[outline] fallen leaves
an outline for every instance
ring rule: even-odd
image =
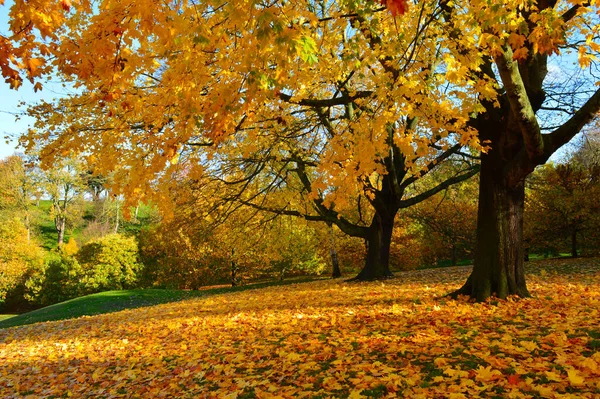
[[[549,398],[569,397],[595,398],[600,396],[600,314],[600,264],[596,259],[543,264],[544,276],[535,265],[529,271],[529,287],[535,298],[475,304],[441,297],[464,281],[469,271],[468,267],[406,272],[391,281],[358,284],[328,281],[235,293],[67,321],[45,323],[0,331],[0,397],[64,397],[158,398],[162,397],[217,398],[409,397],[414,398],[538,397]]]

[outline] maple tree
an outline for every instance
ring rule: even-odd
[[[509,295],[529,296],[523,269],[523,216],[525,189],[524,181],[537,165],[543,164],[551,155],[572,138],[587,124],[593,120],[600,106],[600,91],[595,86],[597,79],[586,70],[594,61],[599,50],[597,8],[595,4],[576,1],[541,1],[532,3],[512,2],[492,3],[475,1],[464,6],[450,2],[442,2],[451,37],[464,54],[456,60],[465,66],[463,79],[478,79],[485,77],[496,82],[495,95],[485,98],[480,96],[484,110],[472,118],[469,125],[478,130],[480,141],[489,143],[490,151],[482,155],[481,166],[476,251],[473,272],[462,288],[455,293],[468,295],[480,301],[494,295],[504,299]],[[581,73],[576,87],[571,90],[569,69],[550,75],[549,70],[563,60],[574,60],[573,52],[577,54]],[[478,48],[475,56],[471,51],[473,47]],[[475,67],[469,66],[473,61],[476,56]]]
[[[42,158],[49,164],[65,153],[81,153],[98,174],[114,176],[114,193],[126,192],[133,201],[155,194],[156,203],[162,204],[174,176],[184,174],[192,181],[221,180],[219,198],[274,213],[294,215],[335,225],[347,234],[366,239],[369,244],[365,267],[358,277],[364,279],[389,276],[389,250],[394,220],[399,209],[412,205],[477,172],[475,165],[424,192],[414,192],[411,185],[439,163],[458,154],[463,145],[479,146],[474,130],[466,126],[469,116],[481,106],[470,94],[477,92],[474,82],[459,80],[451,54],[456,49],[444,40],[441,8],[434,2],[422,1],[400,26],[384,9],[361,9],[354,5],[307,2],[303,4],[281,3],[192,4],[182,3],[163,5],[150,11],[139,2],[108,2],[94,14],[81,5],[67,22],[69,39],[57,43],[55,67],[84,90],[78,95],[52,103],[43,103],[29,110],[39,121],[23,142],[30,147],[43,142]],[[295,202],[288,199],[293,193],[303,199]]]
[[[57,33],[62,27],[65,21],[65,13],[70,7],[70,0],[44,0],[32,2],[31,1],[15,0],[12,5],[9,12],[10,16],[9,25],[11,33],[8,37],[0,33],[0,69],[2,76],[11,88],[19,88],[22,84],[24,76],[34,85],[34,91],[40,90],[43,84],[38,80],[52,69],[46,62],[46,58],[51,54],[54,45],[52,41],[58,38]],[[4,0],[0,0],[0,7],[5,8]]]

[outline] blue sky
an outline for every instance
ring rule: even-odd
[[[19,103],[24,102],[31,103],[35,103],[44,99],[49,101],[54,98],[65,96],[67,92],[60,82],[42,81],[44,89],[35,93],[33,89],[33,85],[27,81],[17,90],[13,90],[0,79],[0,159],[12,154],[15,152],[16,140],[9,140],[8,144],[4,138],[7,135],[15,138],[25,132],[33,120],[23,115],[16,121],[16,115],[21,114],[26,110],[22,107],[19,107]],[[13,3],[13,0],[6,0],[4,6],[0,6],[0,34],[7,36],[9,31],[8,26],[8,12]]]
[[[15,120],[15,114],[21,113],[25,110],[19,108],[18,105],[21,101],[32,102],[38,101],[44,98],[49,99],[53,97],[52,93],[48,90],[43,90],[42,92],[34,93],[32,85],[27,81],[18,91],[10,90],[9,86],[2,81],[0,84],[0,134],[1,138],[0,147],[0,159],[1,159],[15,152],[16,141],[12,140],[7,144],[3,136],[9,135],[14,137],[24,132],[31,122],[30,118],[23,117],[18,121]],[[0,6],[0,34],[4,35],[8,35],[8,11],[13,2],[8,0],[4,6]]]

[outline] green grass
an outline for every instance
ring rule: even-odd
[[[529,254],[529,261],[545,260],[552,259],[571,258],[573,254],[569,253],[560,253],[557,255],[552,255],[538,254],[533,253]]]
[[[9,314],[0,314],[0,321],[16,316],[17,315]]]
[[[84,316],[101,314],[177,301],[197,297],[249,290],[273,286],[293,284],[317,280],[313,278],[302,278],[283,281],[274,281],[236,287],[226,287],[192,291],[157,289],[145,289],[114,291],[109,291],[85,296],[73,299],[19,315],[0,315],[0,328],[5,328],[41,322],[68,319]]]

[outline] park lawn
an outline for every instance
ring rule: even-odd
[[[174,302],[196,297],[263,288],[267,286],[291,284],[315,280],[315,278],[301,278],[282,281],[275,281],[251,284],[237,287],[223,286],[215,288],[207,288],[199,291],[158,289],[145,289],[110,291],[93,294],[73,299],[19,315],[0,315],[0,329],[16,326],[48,321],[54,321],[114,312],[126,309],[132,309],[165,303]]]
[[[153,398],[157,397],[218,398],[508,398],[600,398],[600,261],[593,259],[560,260],[529,263],[527,275],[532,298],[472,304],[464,298],[451,300],[442,295],[459,287],[468,275],[470,267],[423,270],[401,273],[386,282],[354,283],[330,280],[205,296],[170,303],[70,320],[42,323],[0,330],[0,397]]]

